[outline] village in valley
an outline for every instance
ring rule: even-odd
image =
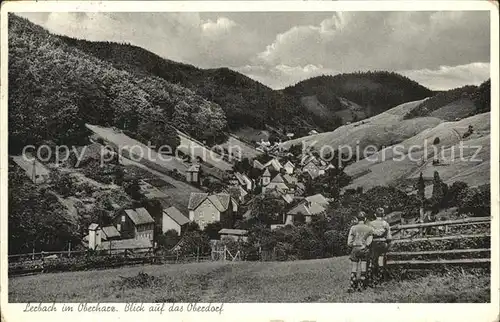
[[[107,38],[97,41],[52,30],[51,14],[9,13],[8,120],[8,289],[10,302],[103,302],[200,303],[231,302],[490,302],[491,251],[491,80],[480,62],[481,74],[437,85],[385,65],[370,65],[362,70],[358,61],[346,72],[330,74],[342,66],[335,66],[318,75],[300,74],[317,70],[309,63],[293,67],[279,63],[271,74],[294,73],[288,80],[276,79],[270,85],[264,82],[268,66],[229,68],[216,59],[216,65],[190,65],[149,48]],[[356,19],[347,19],[350,13],[286,13],[286,19],[274,12],[242,13],[232,17],[245,25],[261,20],[283,25],[283,30],[298,31],[292,20],[307,21],[312,33],[361,19],[421,23],[403,12],[378,13],[360,12]],[[139,19],[141,28],[151,22],[181,24],[185,21],[170,13],[112,13],[102,18],[111,23]],[[204,37],[221,36],[212,28],[238,26],[219,13],[195,13],[201,31],[209,33],[186,42],[197,47]],[[276,44],[256,46],[268,49],[254,56],[272,63]],[[157,43],[183,49],[188,36],[171,46],[160,33]],[[489,30],[479,10],[469,18]],[[450,32],[463,23],[454,16],[448,17]],[[288,40],[274,29],[269,39]],[[195,30],[190,27],[173,29],[171,39],[184,30]],[[265,33],[270,26],[251,26]],[[211,41],[201,52],[212,52]],[[439,13],[423,13],[432,19]],[[354,56],[366,51],[358,47]],[[87,19],[84,13],[74,19]],[[251,42],[252,37],[237,37]]]

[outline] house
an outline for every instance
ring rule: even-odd
[[[239,185],[243,187],[246,191],[252,191],[253,187],[253,181],[247,176],[246,175],[239,172],[235,172],[231,178],[230,183],[230,184],[235,185]]]
[[[230,187],[228,188],[228,192],[231,196],[233,198],[239,202],[241,204],[242,204],[246,203],[248,196],[248,194],[242,186],[237,185],[237,186]]]
[[[221,193],[209,195],[208,193],[191,193],[188,206],[189,214],[189,220],[198,223],[201,229],[204,229],[207,224],[219,221],[221,222],[223,226],[230,227],[233,225],[234,217],[238,210],[238,202],[227,193]]]
[[[258,160],[254,160],[253,163],[253,167],[257,169],[262,170],[264,169],[264,165],[259,161]]]
[[[192,183],[199,183],[200,181],[200,165],[198,164],[194,164],[186,170],[186,181]]]
[[[296,221],[298,216],[300,215],[304,216],[305,223],[312,221],[312,217],[320,214],[325,212],[326,210],[324,207],[314,202],[310,202],[306,200],[303,200],[289,211],[286,213],[285,224],[292,224]]]
[[[293,163],[289,161],[287,161],[283,167],[285,169],[286,173],[290,175],[294,173],[295,167]]]
[[[321,194],[316,194],[314,195],[305,197],[305,201],[306,200],[312,203],[316,203],[322,206],[323,207],[328,207],[330,200],[325,197]]]
[[[290,186],[295,186],[298,182],[298,178],[294,176],[287,174],[285,174],[282,176],[286,184]]]
[[[116,239],[110,238],[110,235],[116,235],[116,231],[109,227],[113,227],[114,226],[100,227],[97,223],[92,223],[89,227],[89,232],[87,236],[88,244],[88,248],[93,250],[106,251],[113,253],[123,252],[125,249],[132,250],[135,252],[145,252],[150,250],[153,246],[152,241],[146,238]]]
[[[300,196],[304,194],[305,192],[305,187],[304,183],[300,182],[297,182],[295,186],[295,194],[296,196]]]
[[[319,133],[317,131],[313,129],[314,130],[309,131],[308,134],[309,135],[314,135]]]
[[[277,190],[286,193],[290,188],[285,182],[282,176],[278,173],[268,184],[262,187],[262,192],[265,193],[265,191],[270,190]]]
[[[245,243],[248,239],[247,232],[248,234],[247,230],[237,229],[230,229],[224,228],[219,231],[220,238],[230,238],[236,241],[245,241]]]
[[[294,137],[294,133],[287,133],[286,135],[289,140],[290,140]]]
[[[267,167],[263,174],[261,180],[261,184],[262,186],[266,186],[270,183],[271,179],[271,174],[268,168],[267,170]]]
[[[323,174],[324,174],[324,169],[321,169],[320,165],[318,163],[315,158],[313,159],[311,159],[304,164],[301,171],[309,173],[313,179],[317,178],[318,177]]]
[[[270,169],[270,170],[275,172],[279,172],[283,167],[280,163],[276,158],[273,158],[265,164],[264,165],[265,168]]]
[[[120,233],[123,239],[132,238],[138,239],[143,238],[149,239],[150,241],[154,241],[154,228],[155,222],[149,212],[144,208],[137,208],[135,209],[126,209],[120,212],[116,215],[114,219],[114,223],[117,229]]]
[[[163,210],[162,219],[162,234],[169,230],[173,230],[177,231],[178,235],[181,235],[186,224],[190,222],[188,218],[181,213],[177,208],[173,206]]]

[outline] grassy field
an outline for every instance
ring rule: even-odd
[[[287,262],[215,262],[150,266],[139,266],[97,271],[72,272],[21,277],[9,279],[9,302],[64,302],[126,302],[266,302],[396,302],[400,303],[431,302],[490,302],[490,276],[477,276],[465,273],[446,276],[431,276],[399,282],[395,281],[388,282],[381,286],[358,293],[347,293],[349,261],[345,256],[340,258]],[[139,273],[145,273],[140,280]]]

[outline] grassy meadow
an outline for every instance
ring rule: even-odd
[[[13,278],[9,279],[9,302],[127,302],[301,302],[370,302],[374,303],[387,302],[409,303],[442,302],[490,302],[490,279],[488,275],[474,275],[467,273],[422,277],[411,280],[389,282],[375,288],[356,293],[347,293],[349,274],[349,262],[347,256],[337,258],[287,262],[214,262],[150,266],[138,266],[104,270],[46,274]]]

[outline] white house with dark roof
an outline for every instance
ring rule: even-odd
[[[173,206],[163,210],[162,217],[162,234],[169,230],[173,230],[177,231],[178,235],[181,235],[183,231],[183,227],[190,222],[189,218],[182,214],[177,208]]]
[[[207,224],[219,221],[225,226],[231,227],[234,221],[234,216],[238,210],[238,202],[227,193],[210,194],[206,193],[191,193],[188,206],[189,214],[189,220],[198,223],[201,229],[204,229]]]
[[[114,219],[114,223],[117,229],[120,233],[123,239],[132,238],[138,239],[141,238],[146,238],[153,242],[154,238],[154,227],[155,221],[146,209],[141,207],[142,208],[130,209],[126,209],[120,212],[116,215]]]

